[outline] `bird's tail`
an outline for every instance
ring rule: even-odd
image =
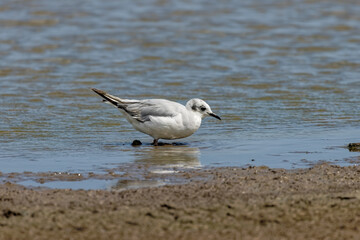
[[[92,88],[92,90],[103,98],[105,102],[106,102],[110,103],[119,108],[123,108],[123,100],[119,98],[109,94],[104,91],[98,89]]]

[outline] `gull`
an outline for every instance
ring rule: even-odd
[[[198,130],[204,117],[211,116],[220,120],[222,119],[220,117],[213,113],[209,105],[201,99],[195,98],[188,101],[185,106],[179,103],[163,99],[153,99],[137,100],[123,99],[109,94],[104,91],[93,88],[91,89],[103,98],[105,102],[112,104],[120,110],[126,118],[127,120],[136,130],[151,136],[154,139],[152,144],[157,146],[159,138],[168,140],[184,138],[190,136]]]

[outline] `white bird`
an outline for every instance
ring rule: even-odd
[[[136,100],[122,99],[104,92],[104,91],[93,88],[92,90],[103,98],[105,102],[109,102],[119,109],[136,130],[151,136],[154,140],[153,145],[158,146],[158,139],[166,139],[168,140],[188,137],[198,130],[201,124],[202,119],[207,116],[211,116],[221,120],[221,118],[212,112],[211,108],[205,101],[196,98],[189,100],[185,106],[176,102],[163,99],[154,99]]]

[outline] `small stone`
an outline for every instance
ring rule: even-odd
[[[355,152],[359,152],[360,150],[360,143],[349,143],[348,146],[349,151]]]
[[[131,145],[134,146],[138,146],[142,145],[142,142],[139,140],[134,140]]]

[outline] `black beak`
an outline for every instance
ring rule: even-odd
[[[209,115],[220,120],[221,120],[221,118],[215,114],[213,113],[209,113]]]

